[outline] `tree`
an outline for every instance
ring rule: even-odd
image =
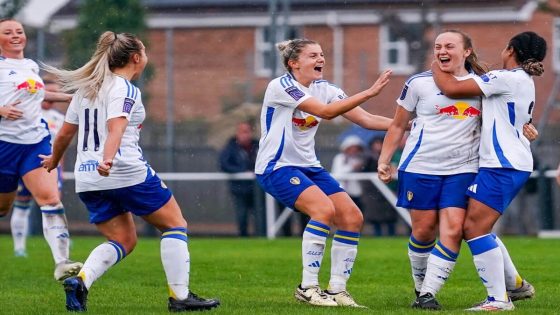
[[[18,13],[20,9],[24,7],[28,0],[6,0],[1,3],[0,4],[0,19],[3,18],[11,18],[13,17]]]
[[[66,64],[69,68],[73,69],[83,65],[89,60],[95,49],[98,38],[104,31],[113,31],[118,33],[125,32],[132,33],[142,38],[146,29],[145,19],[145,11],[140,0],[84,0],[79,9],[78,24],[77,28],[71,31],[66,34],[67,48],[67,60]]]

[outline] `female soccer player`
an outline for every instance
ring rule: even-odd
[[[43,82],[39,76],[39,67],[34,61],[24,58],[24,49],[26,45],[26,35],[22,24],[12,19],[0,19],[0,212],[0,216],[8,215],[15,198],[19,180],[21,179],[37,203],[42,213],[43,232],[51,250],[55,263],[54,276],[56,280],[62,280],[78,273],[83,264],[69,260],[69,235],[64,208],[59,197],[58,184],[58,172],[48,173],[41,168],[39,154],[51,154],[51,148],[49,131],[41,117],[41,104],[43,100],[70,102],[71,95],[67,94],[45,91]]]
[[[73,71],[64,71],[49,67],[45,68],[58,77],[64,90],[76,91],[66,115],[65,121],[54,143],[52,156],[43,156],[43,165],[49,171],[56,168],[62,155],[77,132],[77,158],[75,168],[76,190],[90,213],[90,220],[108,240],[91,252],[78,276],[66,279],[63,284],[66,292],[66,308],[71,311],[85,311],[88,291],[94,281],[133,250],[137,241],[136,230],[131,213],[140,216],[161,231],[161,257],[169,288],[168,310],[175,311],[203,310],[219,306],[219,300],[200,298],[189,290],[190,259],[187,244],[187,224],[173,195],[147,163],[138,144],[141,124],[146,116],[139,89],[129,81],[139,77],[148,63],[144,45],[136,36],[126,33],[105,32],[100,36],[96,50],[91,59],[82,67]]]
[[[408,251],[417,298],[411,307],[426,309],[441,309],[435,298],[436,293],[440,290],[452,271],[459,253],[462,237],[462,227],[467,206],[466,190],[473,181],[478,170],[478,150],[479,146],[481,102],[479,97],[462,98],[457,100],[448,98],[440,92],[435,83],[431,73],[427,71],[413,76],[407,81],[399,99],[395,117],[385,139],[379,161],[378,173],[381,180],[388,183],[391,179],[390,161],[414,112],[416,116],[399,165],[399,184],[397,205],[409,209],[412,221],[412,234],[409,241]],[[434,56],[438,67],[461,80],[475,77],[475,73],[482,74],[484,70],[475,54],[470,37],[460,31],[450,30],[437,35],[434,46]],[[439,223],[439,241],[435,241]]]
[[[314,41],[306,39],[294,39],[277,44],[287,74],[270,81],[266,91],[261,114],[261,139],[256,165],[257,180],[264,190],[288,207],[302,212],[312,217],[304,230],[302,243],[303,275],[302,280],[295,292],[296,299],[313,305],[330,306],[359,306],[346,290],[346,284],[352,271],[363,220],[361,212],[335,179],[322,167],[314,151],[314,137],[321,119],[331,119],[341,115],[360,126],[370,129],[386,130],[390,123],[390,119],[370,114],[358,106],[378,94],[389,81],[390,71],[384,71],[373,85],[368,89],[349,97],[339,88],[322,79],[325,60],[321,46]],[[336,226],[331,253],[331,275],[328,290],[324,292],[320,289],[318,276],[324,252],[326,239],[330,232],[330,225]]]
[[[464,237],[473,255],[473,259],[479,275],[488,291],[488,299],[468,310],[480,311],[511,310],[514,306],[507,294],[507,282],[517,281],[519,285],[527,285],[520,278],[508,279],[507,274],[512,265],[504,264],[503,244],[491,233],[492,227],[528,179],[533,169],[533,161],[529,141],[523,134],[523,125],[530,121],[535,103],[535,89],[532,76],[540,76],[544,70],[542,62],[545,57],[547,45],[545,40],[534,32],[523,32],[511,38],[502,52],[503,70],[491,71],[479,77],[458,81],[451,74],[441,71],[437,65],[432,66],[435,82],[444,94],[453,98],[482,96],[483,111],[480,150],[480,169],[474,181],[468,188],[467,194],[470,198],[463,229]]]

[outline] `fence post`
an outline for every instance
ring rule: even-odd
[[[554,215],[552,209],[552,197],[551,184],[545,175],[545,173],[547,168],[544,164],[543,166],[539,166],[538,183],[539,202],[539,206],[541,214],[541,228],[544,230],[550,230],[554,229]]]

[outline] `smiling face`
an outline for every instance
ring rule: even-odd
[[[454,75],[461,76],[467,74],[467,70],[465,68],[465,60],[471,53],[473,49],[465,49],[462,35],[454,32],[446,32],[437,36],[434,47],[434,57],[442,71],[450,73]]]
[[[317,44],[309,44],[304,47],[296,60],[290,60],[288,62],[294,76],[298,82],[305,86],[309,86],[313,80],[319,80],[323,78],[323,68],[325,65],[325,58],[321,46]]]
[[[22,24],[16,21],[12,20],[7,20],[0,23],[0,49],[1,55],[8,58],[19,59],[23,58],[23,53],[26,43],[26,36]]]

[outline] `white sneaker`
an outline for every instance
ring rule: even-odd
[[[61,281],[72,276],[74,276],[78,274],[81,269],[83,265],[81,262],[76,262],[69,260],[57,264],[55,267],[54,276],[54,277],[57,281]]]
[[[515,301],[532,298],[535,294],[535,289],[530,283],[523,279],[521,287],[513,290],[508,290],[507,293],[511,301]]]
[[[510,300],[506,302],[505,301],[501,301],[493,300],[495,299],[489,297],[484,301],[476,305],[471,308],[466,309],[466,311],[507,311],[514,310],[514,305]]]
[[[332,299],[336,302],[338,306],[354,307],[361,308],[367,308],[367,307],[357,304],[353,298],[347,291],[343,291],[336,293],[330,293],[328,290],[324,292]]]
[[[297,300],[313,305],[322,306],[338,306],[337,302],[336,302],[330,297],[321,290],[319,286],[316,286],[308,288],[301,288],[301,286],[297,286],[296,290],[294,295]]]

